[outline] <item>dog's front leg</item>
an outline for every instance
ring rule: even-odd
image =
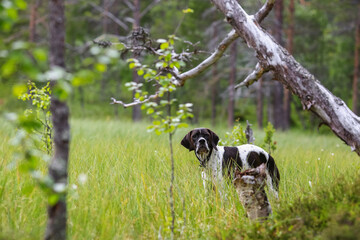
[[[207,187],[206,184],[207,186],[207,181],[209,181],[209,180],[205,171],[202,171],[201,175],[203,182],[204,189],[207,191]]]

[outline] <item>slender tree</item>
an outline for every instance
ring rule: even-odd
[[[234,124],[234,119],[235,99],[235,89],[236,73],[236,69],[237,49],[237,45],[236,40],[232,45],[231,49],[230,58],[230,65],[231,67],[229,81],[229,93],[228,112],[228,126],[231,128]]]
[[[257,92],[257,118],[258,126],[259,128],[263,128],[263,80],[261,77],[258,82],[259,82]]]
[[[30,3],[29,9],[30,9],[29,29],[29,41],[32,42],[36,42],[37,35],[36,32],[36,22],[38,18],[38,9],[40,5],[40,0],[32,0]]]
[[[69,116],[69,110],[66,102],[53,95],[51,99],[51,105],[50,107],[52,115],[54,135],[54,153],[49,166],[49,175],[52,179],[55,186],[60,186],[64,188],[67,186],[68,172],[68,162],[70,135]],[[65,27],[64,4],[64,0],[49,0],[49,22],[50,44],[50,50],[49,54],[51,67],[59,67],[65,69]],[[66,239],[66,227],[67,215],[66,196],[64,192],[60,197],[58,201],[53,205],[48,205],[48,216],[45,239],[50,240]],[[52,80],[51,84],[52,88],[56,87],[56,82]]]
[[[270,112],[275,115],[272,117],[273,121],[273,124],[276,129],[284,129],[284,120],[285,122],[284,114],[282,106],[283,106],[283,98],[284,94],[283,87],[281,83],[277,81],[276,81],[272,83],[272,100],[270,106],[270,107],[274,109]],[[283,45],[283,0],[276,0],[274,8],[275,12],[275,17],[274,32],[275,40],[281,45]]]
[[[356,22],[355,33],[355,39],[354,58],[354,70],[353,81],[353,85],[352,90],[353,88],[352,99],[352,109],[355,114],[359,114],[358,105],[358,88],[359,68],[360,68],[359,61],[360,41],[360,4],[358,4],[358,14]]]
[[[134,3],[133,10],[133,31],[135,32],[139,30],[140,26],[141,13],[140,10],[140,0],[133,0],[133,5]],[[132,114],[132,117],[133,121],[137,121],[141,120],[141,111],[140,106],[134,106]],[[133,77],[133,81],[137,83],[139,82],[139,78],[135,70],[134,69],[132,73]],[[135,91],[133,91],[133,97],[135,97]],[[134,54],[134,58],[137,58],[136,54]]]
[[[287,49],[291,55],[292,53],[293,55],[293,42],[295,26],[294,21],[295,5],[294,0],[290,0],[288,8],[289,18],[289,23],[287,31]],[[285,130],[290,128],[290,122],[291,110],[290,106],[291,100],[291,93],[285,86],[284,89],[284,95],[283,106],[284,124],[283,126]]]

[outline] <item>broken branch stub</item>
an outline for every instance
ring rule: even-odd
[[[245,209],[248,217],[251,220],[262,221],[266,220],[269,215],[273,213],[265,191],[266,179],[266,175],[265,171],[267,165],[263,164],[256,168],[249,169],[243,172],[236,170],[234,179],[233,183],[238,194],[240,201]]]

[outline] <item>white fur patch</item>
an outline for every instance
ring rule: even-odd
[[[254,152],[256,152],[259,156],[261,152],[263,154],[264,154],[267,160],[269,159],[269,154],[263,149],[257,146],[249,144],[243,144],[245,145],[238,146],[239,156],[241,160],[243,165],[243,169],[241,170],[245,170],[250,168],[248,161],[247,161],[249,153]]]

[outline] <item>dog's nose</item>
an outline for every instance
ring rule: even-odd
[[[204,144],[205,143],[205,139],[201,139],[200,138],[199,143]]]

